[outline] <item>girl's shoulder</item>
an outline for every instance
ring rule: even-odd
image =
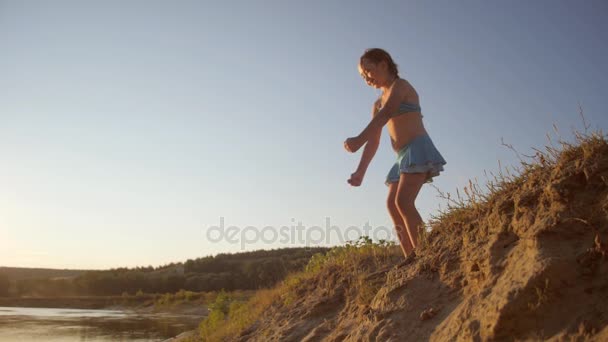
[[[381,94],[378,100],[381,106],[385,103],[389,96],[394,94],[402,98],[407,98],[408,90],[411,86],[408,81],[404,79],[399,77],[391,86],[387,92]]]
[[[394,83],[399,83],[399,85],[396,90],[395,88],[394,90],[398,91],[400,96],[405,99],[411,98],[412,96],[416,96],[417,98],[417,92],[415,89],[408,80],[402,78],[398,78],[400,79]]]
[[[400,78],[400,76],[393,86],[394,87],[402,91],[408,91],[406,90],[413,86],[411,86],[410,82],[403,78]]]

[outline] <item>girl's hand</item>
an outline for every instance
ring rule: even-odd
[[[362,172],[357,171],[353,173],[352,172],[350,179],[347,180],[348,183],[352,186],[353,186],[357,187],[361,185],[364,175],[364,173]]]
[[[349,138],[344,142],[344,146],[347,151],[353,153],[358,151],[365,143],[363,139],[358,136],[357,137],[353,137]]]

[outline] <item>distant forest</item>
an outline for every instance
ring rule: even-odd
[[[299,271],[307,264],[313,254],[327,252],[330,248],[310,247],[308,248],[286,248],[270,250],[262,250],[232,254],[222,253],[217,255],[188,260],[184,263],[174,263],[157,267],[118,268],[107,270],[64,270],[0,267],[0,296],[69,296],[92,295],[115,295],[143,293],[174,293],[180,290],[197,291],[250,290],[273,286],[290,272]]]

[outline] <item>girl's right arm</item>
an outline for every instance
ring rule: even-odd
[[[344,146],[347,151],[352,153],[355,152],[365,144],[369,140],[381,130],[383,126],[387,124],[390,119],[392,113],[397,112],[403,94],[405,90],[406,85],[404,80],[397,80],[389,90],[388,97],[384,105],[376,114],[367,126],[358,136],[349,138],[344,142]]]
[[[370,132],[370,138],[365,145],[363,151],[360,162],[355,172],[351,176],[348,183],[354,186],[359,186],[361,183],[369,165],[374,156],[377,151],[380,142],[382,127],[380,127]],[[380,104],[379,100],[377,100],[372,110],[372,118],[378,114]]]

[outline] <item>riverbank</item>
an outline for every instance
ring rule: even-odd
[[[125,303],[120,296],[75,296],[73,297],[4,297],[0,298],[0,306],[9,307],[51,308],[91,309],[105,309],[111,306],[122,304],[126,304],[130,306],[133,306],[144,303],[142,302],[149,299],[142,299],[138,301],[132,300]]]
[[[129,297],[117,296],[88,296],[66,297],[10,297],[0,298],[0,306],[9,307],[52,308],[81,309],[98,309],[128,311],[132,312],[149,314],[150,313],[168,313],[184,315],[200,316],[202,320],[207,315],[208,309],[206,302],[203,298],[187,301],[175,301],[161,304],[151,295],[149,296],[133,296]]]

